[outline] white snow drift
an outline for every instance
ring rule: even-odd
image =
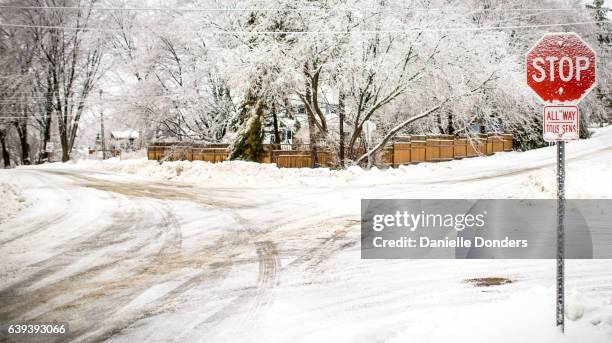
[[[16,215],[22,209],[27,206],[27,202],[25,197],[22,194],[19,188],[13,184],[2,182],[0,182],[0,197],[2,200],[2,204],[0,207],[0,224],[4,223]]]

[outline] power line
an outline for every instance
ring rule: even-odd
[[[175,93],[170,93],[166,94],[137,94],[129,96],[111,95],[108,97],[101,98],[97,97],[91,97],[92,100],[99,101],[107,101],[111,102],[118,101],[131,100],[145,98],[164,98],[176,96],[191,97],[203,97],[203,95],[197,94]],[[44,101],[48,100],[46,96],[31,96],[29,97],[5,98],[0,98],[0,105],[4,101],[12,101],[33,100],[37,100]],[[51,101],[55,100],[54,96]],[[90,97],[86,98],[90,100]]]
[[[98,99],[94,97],[88,97],[85,99],[74,101],[78,103],[80,101],[98,105],[110,103],[118,104],[125,103],[133,103],[141,101],[144,99],[155,99],[175,97],[178,100],[182,101],[206,98],[206,95],[173,94],[171,95],[167,95],[157,96],[153,95],[149,96],[141,96],[135,95],[131,97],[112,99]],[[21,105],[38,105],[47,102],[46,97],[24,97],[20,98],[10,98],[0,99],[0,106]]]
[[[369,30],[347,31],[216,31],[194,30],[156,30],[157,32],[176,33],[191,33],[221,35],[235,35],[239,34],[250,35],[273,35],[284,34],[309,35],[326,34],[333,35],[337,34],[341,35],[350,34],[396,34],[446,32],[465,32],[476,31],[499,30],[522,29],[527,29],[547,27],[558,27],[580,25],[590,25],[604,23],[609,21],[590,21],[588,22],[576,22],[568,23],[546,24],[517,25],[507,26],[471,27],[437,28],[418,28],[402,30]],[[124,31],[121,29],[103,28],[97,27],[93,28],[81,27],[83,28],[72,27],[41,25],[32,25],[20,24],[0,23],[0,26],[20,28],[35,28],[46,29],[67,30],[90,31],[111,32]],[[137,29],[130,29],[130,31],[152,32],[151,28],[139,28]]]
[[[17,119],[30,118],[34,116],[0,116],[0,119]]]
[[[401,8],[397,9],[393,8],[384,9],[380,8],[320,8],[310,7],[288,8],[259,8],[255,7],[251,8],[208,8],[186,7],[169,8],[159,7],[98,7],[58,6],[47,6],[43,7],[35,6],[20,6],[2,5],[0,8],[9,9],[38,10],[82,10],[109,11],[147,11],[168,12],[172,11],[177,12],[316,12],[337,11],[341,12],[362,11],[379,11],[384,10],[388,11],[421,12],[433,12],[456,11],[456,8]],[[594,8],[586,8],[491,8],[487,9],[483,8],[472,9],[468,8],[464,10],[470,12],[522,12],[545,11],[565,12],[581,10],[594,10]]]

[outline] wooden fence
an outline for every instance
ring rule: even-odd
[[[408,138],[399,139],[393,143],[392,152],[392,159],[383,158],[383,163],[396,167],[400,165],[407,164],[425,162],[435,162],[479,156],[486,156],[491,155],[497,152],[508,151],[512,151],[513,142],[513,138],[511,134],[503,134],[501,135],[494,135],[482,136],[474,138],[446,136],[415,136]]]
[[[512,134],[502,134],[498,135],[481,135],[477,137],[437,136],[422,136],[399,137],[379,154],[375,164],[397,167],[401,165],[425,162],[437,162],[479,156],[488,156],[500,151],[512,151],[513,139]],[[182,143],[154,143],[147,146],[148,160],[169,161],[183,160],[198,161],[204,161],[214,163],[227,160],[229,156],[229,146],[225,144],[194,144]],[[298,168],[311,167],[312,164],[310,146],[306,144],[294,145],[286,145],[266,144],[259,160],[262,163],[276,163],[279,167],[290,168]],[[326,167],[333,166],[336,162],[332,153],[324,147],[317,149],[317,165]]]

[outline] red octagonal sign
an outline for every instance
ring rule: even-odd
[[[543,36],[526,55],[527,83],[543,102],[550,103],[557,103],[576,104],[582,100],[596,84],[596,54],[576,33],[551,33]]]

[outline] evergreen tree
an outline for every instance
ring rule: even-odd
[[[245,99],[240,109],[237,120],[236,125],[239,129],[230,154],[230,159],[235,160],[239,160],[258,161],[263,151],[263,144],[262,144],[264,133],[263,127],[264,111],[266,107],[263,101],[258,97],[249,92],[245,97]]]

